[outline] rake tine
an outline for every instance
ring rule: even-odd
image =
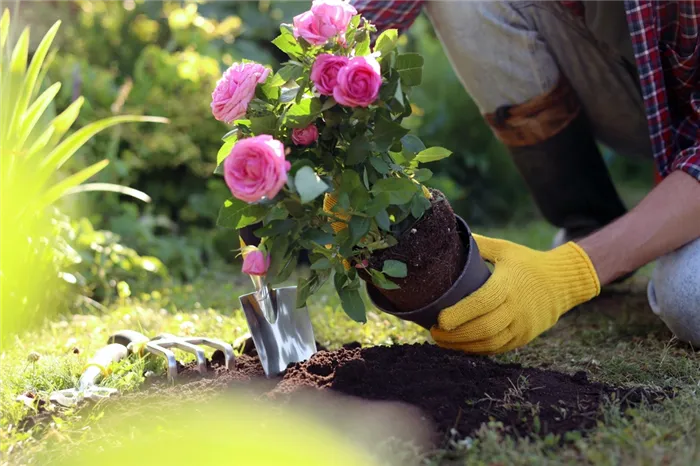
[[[227,370],[231,370],[234,359],[233,346],[218,339],[213,339],[201,337],[186,337],[181,339],[195,345],[202,345],[217,349],[223,352],[225,359],[225,366]]]
[[[179,349],[192,354],[196,355],[197,365],[197,370],[200,375],[205,375],[207,371],[206,364],[206,359],[205,355],[204,350],[195,345],[182,340],[178,338],[178,339],[166,341],[167,342],[160,342],[161,345],[169,346],[173,346]]]
[[[177,361],[173,352],[163,347],[158,343],[154,342],[150,342],[146,344],[146,350],[151,353],[165,357],[167,361],[168,365],[168,378],[171,382],[175,380],[177,376]]]

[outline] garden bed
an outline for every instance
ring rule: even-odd
[[[665,395],[638,388],[618,388],[589,381],[585,371],[570,375],[552,371],[523,367],[516,364],[500,364],[487,357],[472,356],[427,344],[363,347],[351,344],[334,351],[321,350],[306,362],[291,365],[283,375],[274,379],[266,379],[254,349],[238,357],[233,370],[223,369],[223,355],[216,353],[212,356],[210,376],[201,377],[192,366],[183,366],[178,384],[170,387],[162,378],[147,389],[148,395],[205,398],[228,388],[251,388],[253,398],[293,402],[296,393],[307,393],[309,389],[320,389],[369,400],[402,402],[420,408],[438,443],[451,436],[460,438],[474,434],[483,424],[492,421],[501,422],[506,433],[518,436],[535,436],[558,435],[563,442],[569,432],[584,433],[595,427],[602,414],[601,407],[608,402],[617,402],[623,408],[663,399]]]

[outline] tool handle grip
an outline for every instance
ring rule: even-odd
[[[88,361],[88,365],[100,367],[106,370],[113,362],[117,362],[127,356],[127,349],[125,345],[117,343],[113,343],[106,346],[97,351],[92,358]]]
[[[79,382],[79,389],[84,390],[89,386],[95,384],[97,379],[108,374],[110,365],[126,357],[128,353],[126,346],[116,343],[100,348],[87,363],[81,376]]]

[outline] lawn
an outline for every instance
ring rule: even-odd
[[[435,451],[419,452],[402,446],[405,457],[426,464],[596,464],[683,465],[700,464],[700,353],[675,340],[648,308],[645,299],[646,268],[630,282],[606,291],[602,296],[565,316],[555,328],[528,346],[495,359],[570,373],[585,370],[591,379],[619,386],[644,386],[656,389],[674,387],[676,396],[655,405],[643,405],[622,414],[613,403],[607,407],[597,429],[585,436],[574,437],[562,445],[555,438],[519,439],[506,436],[497,422],[484,426],[473,438],[448,440]],[[162,332],[210,336],[239,342],[246,337],[247,326],[239,310],[238,295],[251,290],[248,282],[235,275],[212,271],[193,283],[131,297],[110,304],[103,312],[69,315],[48,323],[41,329],[18,336],[0,356],[2,383],[0,403],[2,415],[0,439],[3,464],[43,464],[41,458],[61,459],[76,447],[110,441],[110,431],[101,426],[101,405],[88,411],[55,412],[30,429],[17,427],[32,410],[14,399],[20,393],[31,392],[43,398],[53,390],[74,386],[89,354],[105,343],[110,332],[130,327],[152,336]],[[329,286],[309,303],[318,342],[332,349],[354,340],[365,345],[388,345],[426,341],[430,336],[420,328],[379,313],[370,313],[365,326],[350,321],[343,313]],[[104,383],[125,393],[137,391],[143,385],[145,371],[158,376],[164,373],[164,364],[148,362],[131,357],[118,365]],[[538,247],[547,247],[552,229],[537,223],[528,228],[483,231]]]

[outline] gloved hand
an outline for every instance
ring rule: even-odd
[[[443,310],[438,317],[438,324],[431,329],[431,334],[439,346],[480,354],[502,353],[527,344],[555,324],[562,315],[574,307],[600,294],[600,281],[588,255],[577,244],[570,242],[546,252],[534,250],[508,241],[474,235],[482,257],[495,265],[493,274],[481,288],[455,305]]]
[[[337,198],[332,194],[326,193],[324,197],[323,204],[323,208],[324,212],[331,214],[338,218],[346,221],[350,219],[351,216],[337,212],[332,212],[332,208],[337,204]],[[331,226],[334,232],[337,233],[343,230],[348,227],[348,223],[341,221],[331,222]]]

